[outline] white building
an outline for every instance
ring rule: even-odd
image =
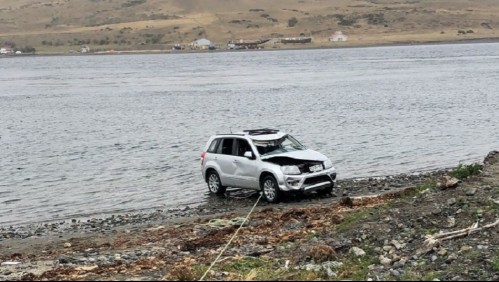
[[[336,31],[329,39],[329,41],[334,42],[343,42],[348,40],[348,36],[344,35],[341,31]]]
[[[204,38],[193,41],[190,45],[190,47],[193,49],[209,49],[212,45],[211,41],[208,40]]]
[[[13,52],[12,49],[7,47],[8,48],[0,48],[0,54],[9,54]]]
[[[80,53],[88,53],[90,52],[90,48],[87,46],[83,46],[82,48],[81,46]]]

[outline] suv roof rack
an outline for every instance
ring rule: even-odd
[[[256,129],[248,130],[244,130],[242,131],[250,135],[262,135],[271,134],[275,134],[281,131],[278,130],[276,129],[262,128],[264,129]]]

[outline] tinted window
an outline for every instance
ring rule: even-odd
[[[213,140],[208,149],[207,152],[211,153],[215,153],[217,150],[218,144],[219,144],[221,139],[217,139]]]
[[[219,146],[219,149],[217,151],[221,153],[221,154],[232,155],[232,154],[234,139],[230,138],[226,138],[228,139],[223,139],[222,144],[222,146]]]
[[[237,139],[237,156],[239,156],[243,157],[245,152],[250,151],[252,152],[251,146],[249,144],[247,140],[241,139]]]

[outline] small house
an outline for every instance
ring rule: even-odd
[[[334,33],[329,39],[330,42],[344,42],[348,40],[348,36],[345,35],[341,32],[343,31],[338,31]]]
[[[82,48],[81,46],[80,53],[88,53],[90,52],[90,48],[87,46],[83,46]]]
[[[208,40],[204,38],[193,41],[190,45],[191,49],[201,49],[205,50],[206,49],[210,49],[211,46],[213,46],[210,40]]]
[[[4,48],[0,48],[0,54],[9,54],[13,53],[13,52],[12,48],[8,47],[2,47]]]

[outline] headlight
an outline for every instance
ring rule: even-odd
[[[284,174],[289,175],[296,175],[301,174],[301,173],[298,167],[296,166],[281,166],[281,169]]]
[[[325,161],[324,164],[325,169],[328,169],[333,167],[333,164],[332,163],[329,159]]]

